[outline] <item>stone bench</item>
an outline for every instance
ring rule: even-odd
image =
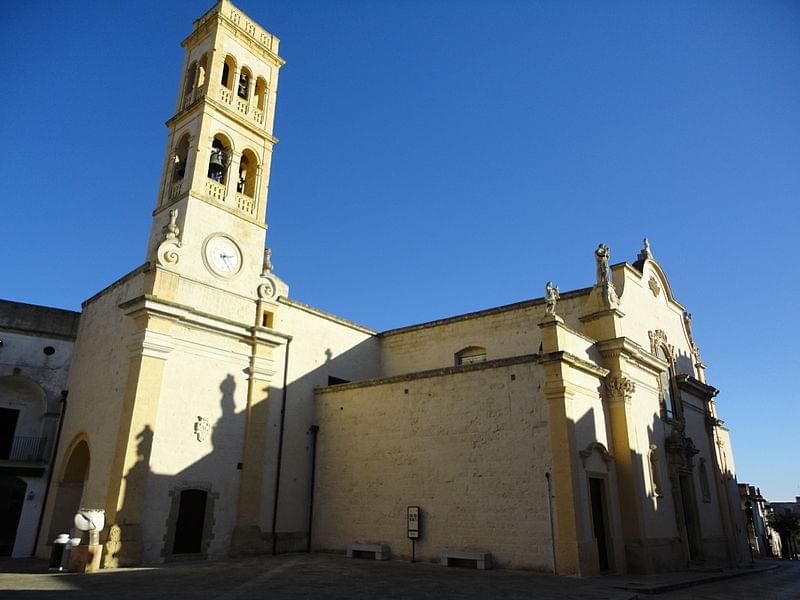
[[[441,554],[441,564],[446,567],[453,566],[465,566],[464,562],[474,561],[477,569],[492,569],[491,553],[474,552],[447,551]]]
[[[347,549],[347,558],[366,558],[363,554],[372,553],[375,560],[390,560],[390,546],[386,544],[350,544]]]

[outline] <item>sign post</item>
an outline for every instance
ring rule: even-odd
[[[407,536],[412,542],[412,553],[411,562],[415,563],[415,546],[416,540],[420,538],[421,531],[420,510],[419,506],[407,506]]]

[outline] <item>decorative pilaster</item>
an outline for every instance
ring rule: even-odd
[[[231,549],[234,554],[252,554],[262,552],[265,547],[260,524],[261,496],[263,477],[263,459],[265,451],[268,428],[268,392],[276,372],[274,367],[273,352],[277,344],[277,340],[257,325],[252,330],[252,352],[250,365],[248,369],[248,396],[242,469],[237,507],[236,525],[232,536]]]
[[[107,568],[139,564],[143,557],[141,525],[153,438],[165,362],[172,348],[171,320],[148,314],[141,301],[137,301],[127,314],[134,320],[138,330],[129,345],[130,357],[127,379],[119,422],[116,447],[107,491],[105,513],[113,535],[106,549],[103,564]]]

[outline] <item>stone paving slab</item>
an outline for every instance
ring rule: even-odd
[[[475,600],[488,598],[554,600],[569,598],[577,600],[631,600],[637,595],[605,585],[597,579],[566,578],[533,572],[501,569],[489,571],[458,568],[446,568],[434,563],[411,563],[397,560],[383,561],[348,559],[340,555],[297,554],[230,560],[172,564],[150,568],[109,570],[91,574],[51,574],[32,571],[46,567],[46,563],[21,564],[14,573],[0,563],[0,596],[3,600],[61,598],[161,600],[196,599],[235,600],[316,598],[339,599],[442,600],[448,598]]]
[[[714,572],[695,572],[691,571],[645,576],[615,576],[611,582],[613,587],[623,590],[627,590],[649,595],[660,594],[685,588],[716,582],[739,577],[758,574],[781,568],[779,564],[760,564],[750,568],[728,569],[721,569]],[[624,580],[624,583],[614,583],[613,580]]]
[[[289,554],[217,561],[184,562],[133,569],[108,570],[94,574],[46,573],[47,561],[0,561],[0,596],[1,600],[64,598],[131,600],[211,600],[255,600],[261,598],[272,600],[307,598],[359,600],[363,599],[442,600],[449,598],[475,600],[488,598],[554,600],[633,600],[646,594],[661,593],[687,586],[705,584],[724,578],[763,573],[778,566],[774,563],[720,573],[675,573],[643,577],[629,576],[613,576],[586,578],[569,578],[528,571],[500,569],[489,571],[443,567],[437,564],[348,559],[340,555],[314,554]]]

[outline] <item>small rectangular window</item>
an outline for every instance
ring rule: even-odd
[[[486,354],[474,354],[476,355],[462,356],[458,357],[458,365],[465,365],[486,362]]]
[[[273,328],[274,322],[274,313],[267,311],[263,311],[262,316],[262,327]]]

